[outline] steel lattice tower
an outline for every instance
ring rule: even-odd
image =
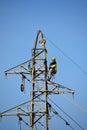
[[[47,60],[47,51],[45,45],[46,41],[44,38],[41,30],[38,30],[36,36],[36,37],[33,48],[32,49],[32,55],[31,59],[14,67],[10,69],[5,71],[5,73],[6,75],[11,74],[19,74],[22,76],[21,91],[24,91],[24,80],[26,80],[31,83],[30,92],[30,101],[28,101],[19,105],[15,107],[5,111],[1,113],[0,114],[1,118],[3,116],[18,116],[20,120],[22,120],[21,116],[28,116],[29,118],[29,123],[26,124],[29,126],[29,130],[33,130],[35,129],[35,125],[38,123],[41,124],[39,125],[45,129],[43,130],[49,130],[48,124],[49,116],[49,109],[48,96],[51,94],[64,94],[69,93],[74,94],[74,90],[70,89],[59,84],[48,80]],[[27,106],[28,105],[30,105],[30,109],[28,111]],[[29,77],[30,75],[30,79]]]

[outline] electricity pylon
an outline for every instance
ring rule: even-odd
[[[18,116],[20,121],[21,119],[22,121],[22,116],[28,116],[29,118],[29,123],[25,123],[29,126],[29,130],[33,130],[35,129],[35,125],[38,123],[41,124],[39,125],[45,129],[43,130],[49,130],[48,124],[49,116],[49,109],[48,96],[52,94],[65,94],[69,93],[74,94],[75,91],[57,83],[55,83],[51,81],[48,80],[47,60],[47,52],[45,44],[46,44],[46,40],[44,38],[41,30],[38,30],[36,36],[36,37],[33,48],[32,49],[32,55],[31,59],[14,67],[10,69],[5,71],[5,75],[12,74],[20,74],[22,77],[22,82],[20,87],[21,91],[24,91],[24,81],[26,80],[31,83],[30,92],[30,101],[25,102],[15,107],[5,111],[1,113],[0,114],[1,118],[3,116]],[[30,105],[30,109],[27,108],[27,105]],[[30,75],[30,79],[29,77]]]

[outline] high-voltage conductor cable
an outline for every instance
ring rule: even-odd
[[[76,121],[70,116],[61,108],[52,100],[53,99],[47,98],[59,109],[69,118],[78,126],[80,127],[78,128],[81,128],[83,130],[85,129]]]
[[[45,36],[45,37],[51,44],[52,45],[57,49],[68,59],[78,68],[84,73],[87,74],[87,70],[86,72],[85,69],[79,64],[75,61],[69,56],[60,48],[52,41],[50,40]]]
[[[51,106],[51,111],[56,115],[58,115],[56,116],[63,120],[66,124],[68,126],[73,130],[75,130],[70,124],[67,120],[66,122],[66,119],[65,119],[61,116],[60,115],[51,105],[52,104],[48,104]]]
[[[87,109],[84,108],[78,104],[77,103],[66,96],[64,95],[62,95],[66,100],[72,104],[79,109],[84,112],[87,112]]]

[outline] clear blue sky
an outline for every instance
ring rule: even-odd
[[[76,92],[74,97],[74,101],[87,110],[87,53],[87,0],[42,0],[44,1],[38,0],[0,0],[0,112],[1,112],[30,99],[28,94],[29,89],[26,89],[26,93],[21,93],[19,88],[21,80],[20,81],[20,76],[10,75],[7,77],[4,76],[4,71],[10,68],[31,58],[31,49],[33,46],[37,30],[41,29],[44,34],[48,39],[46,45],[48,52],[48,64],[49,64],[52,56],[56,57],[58,65],[58,72],[56,76],[54,81],[61,84],[66,86],[75,90]],[[51,99],[58,105],[67,113],[74,119],[86,130],[87,130],[87,113],[83,109],[79,109],[70,103],[61,95],[54,95]],[[12,117],[3,117],[0,121],[0,130],[19,130],[18,121],[17,116],[16,118]],[[52,130],[70,130],[71,128],[65,125],[65,124],[60,118],[54,117],[49,123],[49,129]],[[55,108],[59,113],[62,116],[67,120],[68,120],[71,125],[76,130],[82,130],[69,119],[59,110],[55,106]],[[49,42],[50,39],[57,47],[57,48]],[[72,99],[73,101],[72,95],[65,95]],[[67,56],[69,57],[76,63],[75,65]],[[60,53],[62,52],[58,49],[59,48],[66,54]],[[76,65],[77,64],[82,67],[80,68]],[[26,127],[22,124],[25,129]],[[55,129],[54,127],[55,124]]]

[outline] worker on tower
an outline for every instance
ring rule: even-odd
[[[49,79],[51,79],[51,78],[55,73],[56,75],[57,70],[57,66],[56,59],[55,57],[52,57],[52,61],[49,66]]]

